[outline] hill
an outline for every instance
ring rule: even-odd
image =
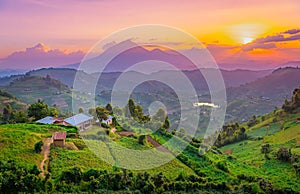
[[[76,135],[73,128],[54,125],[20,124],[0,125],[0,150],[1,165],[8,165],[10,159],[15,161],[17,170],[21,165],[31,168],[33,164],[39,166],[43,158],[42,154],[33,151],[34,144],[39,141],[45,141],[56,131],[67,131],[66,146],[62,148],[51,146],[50,151],[50,157],[45,167],[47,178],[41,182],[42,186],[39,191],[46,191],[42,188],[47,188],[47,192],[81,192],[85,191],[94,192],[99,191],[103,192],[127,190],[131,192],[138,190],[142,192],[160,192],[197,193],[201,192],[222,193],[292,193],[300,191],[300,170],[298,162],[300,134],[300,113],[298,107],[300,92],[300,88],[294,91],[292,100],[284,104],[292,108],[280,109],[260,117],[256,117],[250,122],[240,124],[244,128],[249,138],[240,142],[227,145],[220,148],[213,147],[204,155],[198,154],[202,149],[198,139],[191,139],[191,143],[187,143],[188,135],[183,132],[183,136],[159,129],[151,134],[141,143],[141,135],[135,132],[143,129],[135,129],[131,132],[132,136],[127,136],[95,125],[91,128]],[[131,163],[137,167],[141,165],[126,149],[141,150],[150,150],[155,156],[155,162],[159,162],[162,158],[169,157],[173,158],[170,162],[155,168],[143,170],[127,170],[116,167]],[[3,178],[0,187],[7,186],[7,181],[13,175],[9,174]],[[153,159],[144,154],[139,158],[151,163]],[[187,145],[182,154],[178,152],[178,145]],[[9,187],[9,191],[16,191],[17,187]],[[156,148],[155,144],[162,145],[164,149]],[[7,173],[8,168],[3,168],[3,173]],[[118,131],[123,129],[119,125]],[[121,150],[117,145],[123,146]],[[174,158],[173,153],[178,153]],[[173,143],[169,141],[172,137]],[[266,147],[268,151],[263,151]]]
[[[25,110],[27,106],[25,103],[19,101],[16,97],[9,93],[4,91],[0,90],[0,111],[2,114],[3,108],[4,108],[6,104],[10,104],[11,107],[15,110]]]
[[[0,89],[8,92],[14,95],[23,102],[30,104],[34,102],[38,99],[44,100],[47,104],[51,106],[55,105],[60,108],[66,108],[70,107],[71,103],[71,94],[70,96],[71,91],[69,87],[59,81],[55,80],[48,76],[46,77],[37,76],[33,76],[26,74],[28,75],[21,76],[17,78],[7,86],[1,86]]]
[[[300,68],[295,68],[288,67],[286,68],[281,68],[274,71],[271,74],[250,83],[242,85],[238,87],[232,87],[227,89],[227,93],[228,103],[227,111],[229,120],[235,120],[235,118],[240,118],[237,120],[242,121],[247,120],[254,115],[260,115],[265,114],[274,110],[274,107],[281,107],[285,99],[289,99],[292,95],[292,90],[300,85]]]

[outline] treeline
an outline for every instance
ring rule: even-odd
[[[163,109],[159,109],[152,117],[148,114],[145,114],[143,109],[141,105],[135,103],[133,99],[129,99],[129,100],[125,107],[121,108],[117,106],[112,106],[110,103],[105,106],[99,106],[95,108],[89,108],[88,113],[101,121],[107,119],[109,115],[113,116],[112,126],[117,128],[119,130],[134,131],[134,129],[150,129],[153,131],[160,129],[164,130],[168,130],[170,127],[170,123],[168,117]],[[105,123],[100,124],[104,127],[108,127]]]
[[[240,126],[238,123],[233,123],[235,124],[231,124],[225,125],[223,126],[222,130],[218,136],[215,142],[215,146],[219,147],[230,144],[236,142],[241,141],[247,139],[246,129],[245,128]]]
[[[17,193],[21,192],[28,193],[32,193],[41,191],[45,190],[45,180],[43,179],[39,176],[40,172],[35,164],[32,168],[28,168],[20,166],[19,166],[13,161],[0,161],[0,193]]]
[[[38,101],[30,105],[29,106],[27,110],[17,110],[13,109],[11,105],[7,103],[3,109],[2,114],[0,112],[0,123],[4,124],[23,123],[34,121],[38,120],[47,116],[57,116],[60,114],[66,114],[62,112],[58,112],[58,110],[54,107],[50,107],[45,103],[41,100],[38,100]]]

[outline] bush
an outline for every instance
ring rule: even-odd
[[[67,171],[63,171],[60,178],[60,181],[64,181],[68,183],[79,183],[82,179],[82,170],[78,167],[74,167]]]
[[[219,162],[216,164],[217,168],[225,172],[229,172],[226,162],[222,161],[220,162]]]
[[[34,149],[36,153],[40,153],[42,150],[43,142],[41,141],[38,142],[34,144]]]
[[[292,154],[291,155],[291,150],[287,148],[282,147],[280,148],[279,149],[276,154],[276,157],[280,160],[285,162],[290,161],[290,158]]]

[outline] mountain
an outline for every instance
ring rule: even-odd
[[[32,47],[28,48],[24,50],[15,52],[8,56],[0,60],[0,69],[5,69],[10,68],[16,70],[27,70],[38,69],[44,67],[56,67],[80,61],[84,57],[84,53],[80,51],[67,53],[63,51],[56,49],[52,49],[44,44],[40,43]]]
[[[0,78],[4,77],[8,77],[12,75],[15,75],[27,73],[25,72],[27,71],[23,70],[8,69],[2,69],[0,72]]]
[[[262,96],[270,98],[284,97],[288,97],[292,90],[300,85],[300,69],[292,67],[287,67],[285,68],[280,68],[275,70],[270,74],[266,76],[249,83],[247,83],[238,87],[228,89],[229,97],[230,99],[234,98],[238,96],[254,96],[258,97]]]
[[[165,68],[160,67],[161,62],[156,61],[161,61],[172,64],[177,68],[181,70],[190,70],[197,69],[186,57],[177,52],[168,50],[164,50],[158,49],[148,50],[143,47],[138,45],[130,40],[127,40],[122,42],[118,43],[107,49],[97,56],[86,60],[80,68],[84,70],[85,72],[90,73],[98,72],[100,68],[104,68],[103,72],[123,72],[132,65],[142,62],[153,60],[145,67],[144,65],[143,70],[146,72],[159,71],[165,69]],[[64,66],[78,69],[80,63],[70,65]],[[156,68],[152,68],[154,64]]]
[[[270,74],[264,77],[258,79],[252,82],[242,85],[238,87],[232,87],[227,89],[228,106],[227,107],[228,120],[233,120],[237,118],[241,121],[243,120],[247,120],[254,115],[261,115],[274,110],[274,107],[281,107],[285,99],[287,99],[291,97],[293,89],[300,86],[300,68],[286,67],[288,68],[280,68],[274,71]]]

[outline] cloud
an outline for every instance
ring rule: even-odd
[[[241,48],[242,50],[248,52],[246,51],[251,51],[255,49],[269,49],[276,48],[276,44],[274,43],[251,43],[241,46]]]
[[[291,41],[300,40],[300,34],[300,29],[291,29],[286,31],[278,33],[274,35],[270,35],[262,38],[258,38],[255,40],[245,45],[241,46],[241,49],[244,51],[251,51],[255,49],[269,49],[276,48],[276,43],[279,42],[284,42]]]
[[[288,30],[282,33],[287,34],[295,34],[300,33],[300,29],[292,29]]]
[[[58,67],[62,65],[70,64],[80,62],[83,57],[86,54],[81,51],[66,53],[58,49],[52,49],[44,44],[40,43],[33,47],[27,48],[23,51],[15,52],[5,58],[1,59],[0,64],[0,69],[8,69],[6,68],[21,69],[28,70],[45,67]]]
[[[298,34],[300,31],[300,30],[296,29],[292,29],[284,32],[279,33],[275,35],[271,35],[263,38],[259,38],[253,41],[255,43],[261,43],[278,42],[291,41],[296,40],[300,40],[300,34]],[[289,34],[285,36],[284,35],[284,34]]]

